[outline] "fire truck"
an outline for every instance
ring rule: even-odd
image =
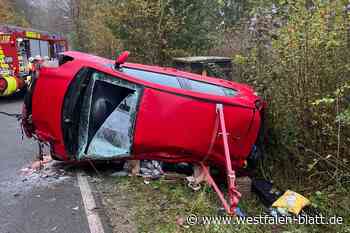
[[[26,89],[30,84],[33,71],[33,60],[39,60],[56,61],[58,58],[58,54],[67,50],[68,50],[68,44],[66,39],[58,34],[26,28],[6,25],[0,25],[0,96],[9,96]]]

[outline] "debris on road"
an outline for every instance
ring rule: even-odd
[[[115,172],[110,175],[112,177],[124,177],[128,176],[128,172],[126,171],[117,171],[119,172]]]
[[[13,196],[15,197],[19,197],[21,195],[18,193],[14,193]]]
[[[206,175],[200,166],[196,165],[194,165],[193,170],[193,175],[186,178],[186,179],[188,183],[188,187],[195,191],[199,191],[201,188],[201,183],[205,181],[206,181]]]
[[[162,168],[162,163],[158,161],[152,160],[143,160],[145,161],[141,161],[140,171],[140,175],[145,178],[154,180],[159,179],[163,174],[164,176],[164,172]]]
[[[186,179],[188,183],[188,187],[192,189],[194,191],[199,191],[201,188],[201,184],[197,182],[194,176],[188,176],[190,177],[186,177]]]
[[[33,163],[25,167],[20,170],[20,174],[23,182],[27,182],[38,183],[38,181],[43,182],[49,183],[56,182],[60,182],[70,178],[69,174],[64,170],[64,166],[65,165],[60,162],[54,161],[49,155],[45,155],[44,157],[43,155],[43,160],[36,160],[32,162]]]

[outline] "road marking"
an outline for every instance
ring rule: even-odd
[[[97,208],[96,203],[93,196],[92,191],[88,182],[87,178],[82,173],[78,173],[78,185],[79,185],[82,197],[89,226],[90,232],[91,233],[104,233],[104,230],[101,219],[96,211]]]

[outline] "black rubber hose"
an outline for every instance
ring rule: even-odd
[[[15,118],[18,120],[21,120],[22,118],[22,114],[17,114],[4,112],[0,111],[0,114],[3,115],[10,117]]]

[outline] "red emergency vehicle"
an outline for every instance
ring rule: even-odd
[[[67,40],[61,36],[57,34],[31,29],[14,26],[4,25],[0,25],[0,96],[8,96],[26,88],[26,87],[30,82],[31,78],[30,77],[33,66],[32,61],[36,59],[54,60],[57,59],[59,53],[66,51],[68,48]]]

